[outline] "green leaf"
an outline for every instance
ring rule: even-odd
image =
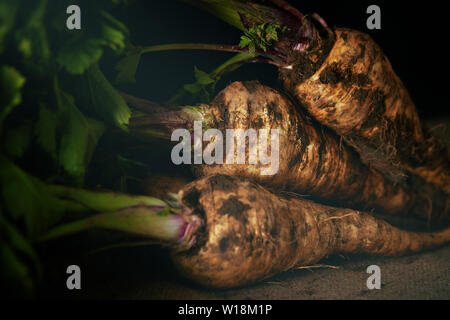
[[[21,89],[25,83],[25,79],[15,68],[8,66],[1,66],[0,69],[0,131],[1,133],[2,125],[4,120],[14,107],[20,104],[22,99],[21,93]]]
[[[271,41],[272,40],[277,41],[279,40],[278,36],[278,32],[279,26],[277,26],[269,24],[267,27],[266,32],[266,37],[265,37],[267,41]]]
[[[82,74],[91,66],[99,61],[103,53],[103,47],[109,47],[114,51],[120,53],[125,47],[125,42],[126,38],[129,33],[128,29],[119,21],[105,11],[101,11],[93,15],[95,16],[88,21],[91,23],[89,32],[82,30],[65,30],[65,38],[69,39],[58,51],[56,57],[56,61],[70,73],[77,75]]]
[[[130,34],[128,29],[122,22],[118,20],[106,11],[100,11],[100,15],[104,18],[105,22],[106,22],[110,24],[115,28],[125,35],[129,36],[128,35]]]
[[[249,45],[249,51],[250,55],[254,57],[256,54],[256,46],[254,42],[251,42]]]
[[[243,48],[248,46],[251,42],[252,40],[248,37],[244,35],[240,37],[242,38],[241,39],[239,43],[239,47]]]
[[[2,205],[6,212],[13,221],[23,221],[25,226],[26,233],[29,238],[33,239],[60,220],[60,214],[56,209],[55,202],[51,195],[38,184],[34,178],[30,176],[1,154],[0,157],[0,198]]]
[[[47,7],[47,1],[41,1],[34,1],[26,6],[21,7],[21,18],[18,24],[22,26],[15,32],[16,45],[19,52],[22,55],[26,68],[41,75],[48,73],[48,64],[51,54],[46,30],[44,25],[44,21]]]
[[[48,109],[45,105],[41,104],[40,108],[39,117],[37,122],[35,126],[35,133],[37,140],[38,145],[42,147],[44,151],[45,151],[51,156],[53,160],[57,161],[57,135],[58,117],[56,113]]]
[[[61,91],[59,104],[63,111],[63,113],[60,118],[65,128],[60,141],[59,158],[59,162],[68,174],[75,178],[78,183],[81,183],[86,170],[85,159],[85,153],[87,148],[88,138],[88,126],[85,118],[75,105],[73,97]]]
[[[257,48],[262,49],[265,53],[274,43],[279,40],[280,35],[287,31],[287,27],[282,27],[276,24],[266,22],[255,26],[245,31],[245,34],[241,38],[239,45],[241,48],[245,47],[249,47],[249,53],[253,56],[255,56]]]
[[[30,121],[26,121],[26,122],[17,127],[9,129],[6,134],[6,139],[2,142],[4,143],[4,147],[9,156],[13,158],[18,158],[22,157],[29,145],[31,139],[32,133],[32,125]]]
[[[187,84],[183,87],[186,92],[190,93],[192,97],[192,101],[194,101],[197,103],[206,103],[210,101],[210,95],[209,91],[204,87],[206,86],[199,84],[201,83],[194,83],[192,84]]]
[[[201,91],[202,87],[201,85],[197,83],[192,83],[194,84],[188,84],[184,85],[184,88],[185,90],[193,95],[197,94]]]
[[[112,27],[107,25],[103,25],[102,28],[102,39],[100,43],[106,46],[108,46],[113,50],[118,52],[122,51],[125,47],[125,43],[124,42],[125,38],[124,34],[120,31]]]
[[[210,77],[211,76],[207,73],[198,69],[195,65],[194,68],[194,74],[197,81],[200,85],[206,85],[211,84],[216,82],[216,80]]]
[[[18,10],[19,5],[19,1],[15,0],[0,0],[0,54],[4,49],[6,44],[5,40],[7,36],[11,31],[15,21]]]
[[[70,73],[76,75],[82,74],[93,64],[100,60],[103,53],[103,50],[99,44],[99,41],[96,39],[82,39],[82,40],[70,42],[60,49],[56,57],[56,61],[62,66]]]
[[[0,274],[0,279],[3,290],[8,290],[9,297],[25,298],[24,297],[30,298],[34,290],[35,275],[40,278],[42,274],[41,266],[39,261],[37,255],[26,238],[20,232],[20,231],[4,218],[0,211],[0,232],[1,236],[0,243],[0,259],[2,263]]]
[[[208,103],[215,92],[215,84],[219,81],[221,76],[227,72],[230,72],[236,69],[240,66],[239,62],[244,61],[252,57],[251,53],[239,53],[218,67],[204,78],[205,82],[211,82],[207,85],[200,84],[197,80],[195,83],[184,85],[182,89],[177,92],[169,101],[174,104],[199,103]],[[204,72],[199,70],[196,67],[193,71],[197,73],[196,78],[198,79],[203,77]],[[215,81],[213,83],[206,79],[211,79]],[[188,96],[190,97],[189,102],[186,101]],[[198,70],[198,72],[194,70]]]
[[[9,215],[15,220],[17,220],[29,214],[35,214],[38,209],[40,201],[39,200],[39,194],[34,185],[28,178],[26,174],[3,156],[0,154],[0,177],[2,202]],[[23,200],[19,199],[19,195]]]
[[[97,117],[105,121],[105,123],[118,127],[126,131],[131,115],[131,111],[123,98],[115,89],[105,77],[96,63],[89,70],[87,74],[88,84],[91,95],[90,95],[93,111]]]
[[[48,60],[50,56],[50,49],[48,44],[47,35],[45,29],[41,26],[32,26],[34,27],[25,28],[18,31],[16,35],[18,49],[25,59],[33,59],[35,64],[43,64],[39,67],[44,67]]]
[[[116,79],[116,83],[136,83],[135,77],[136,71],[140,61],[141,53],[137,52],[138,53],[132,53],[128,55],[118,62],[115,68],[118,72]]]
[[[0,211],[0,227],[1,233],[5,239],[6,243],[8,243],[15,251],[19,252],[24,255],[32,261],[36,270],[39,276],[41,272],[39,260],[38,256],[27,239],[26,239],[18,229],[5,218],[3,216]]]
[[[104,130],[103,126],[100,122],[93,120],[87,120],[75,105],[73,97],[59,90],[59,102],[62,113],[59,119],[64,126],[64,128],[60,142],[59,153],[58,158],[61,165],[68,174],[74,178],[77,184],[81,184],[83,180],[91,156],[97,142]]]
[[[214,92],[214,88],[216,83],[219,79],[214,79],[211,75],[205,72],[200,70],[196,67],[194,67],[194,75],[196,79],[196,82],[189,84],[184,85],[183,88],[185,92],[191,94],[191,102],[196,103],[206,103],[210,102],[210,100]],[[184,95],[181,91],[170,101],[174,102],[178,99],[182,100],[181,99]]]

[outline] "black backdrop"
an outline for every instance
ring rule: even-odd
[[[447,86],[450,67],[447,49],[448,17],[443,2],[431,1],[416,2],[408,1],[316,1],[289,1],[304,13],[318,12],[330,26],[354,28],[369,33],[380,45],[410,92],[424,118],[440,117],[450,114],[447,104],[450,90]],[[182,42],[217,43],[238,44],[241,32],[210,15],[198,9],[174,0],[142,1],[138,0],[127,9],[113,12],[129,27],[134,45],[149,45]],[[153,100],[162,101],[170,97],[182,85],[193,81],[193,64],[204,71],[210,71],[226,59],[231,54],[209,51],[174,51],[145,54],[138,69],[137,84],[123,87],[127,91]],[[257,79],[269,85],[278,86],[277,73],[274,67],[262,65],[247,65],[224,78],[219,84],[219,89],[234,80],[247,80]],[[377,4],[381,9],[382,30],[371,30],[366,29],[367,7],[372,4]],[[114,76],[113,64],[115,59],[105,61],[103,66],[107,75]]]

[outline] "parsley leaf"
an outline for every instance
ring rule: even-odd
[[[248,47],[250,53],[254,56],[257,49],[261,49],[265,52],[276,42],[280,39],[281,35],[287,31],[287,27],[282,27],[279,25],[271,23],[262,23],[264,24],[257,25],[245,31],[243,36],[241,38],[239,45],[240,48]]]
[[[126,131],[131,115],[131,111],[124,99],[116,90],[106,78],[96,63],[89,68],[87,74],[88,84],[90,92],[90,103],[97,118],[101,119],[107,123],[122,129]]]
[[[1,66],[0,69],[0,131],[1,133],[2,125],[3,121],[12,110],[15,107],[20,104],[22,100],[21,89],[25,83],[25,79],[15,68],[8,66]]]

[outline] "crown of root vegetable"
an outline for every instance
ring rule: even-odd
[[[368,214],[348,209],[333,208],[302,199],[287,199],[279,197],[257,184],[234,177],[222,175],[212,175],[193,182],[180,191],[181,203],[188,208],[192,215],[198,215],[203,221],[203,227],[196,232],[197,242],[190,250],[174,253],[173,260],[185,276],[207,286],[226,288],[240,286],[255,282],[300,265],[309,265],[332,253],[339,252],[359,252],[371,254],[397,255],[437,246],[449,241],[450,237],[450,229],[437,233],[413,233],[400,230]]]
[[[280,199],[256,184],[249,182],[245,182],[233,177],[221,175],[214,175],[207,178],[200,179],[184,188],[180,196],[184,204],[193,209],[194,213],[201,215],[206,222],[203,231],[203,238],[199,235],[197,244],[190,251],[178,253],[173,257],[185,276],[207,286],[220,287],[231,287],[243,285],[254,282],[295,266],[299,260],[312,261],[317,254],[324,255],[321,250],[315,250],[316,245],[311,243],[298,243],[301,232],[317,233],[317,237],[312,236],[311,239],[318,239],[318,230],[313,229],[314,222],[305,220],[298,208],[289,207],[287,202]],[[306,248],[299,251],[298,246]]]

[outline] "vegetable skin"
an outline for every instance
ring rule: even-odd
[[[200,176],[218,173],[243,177],[277,190],[287,190],[304,195],[310,195],[335,205],[344,205],[357,209],[397,215],[414,215],[437,226],[447,225],[449,221],[450,200],[448,196],[437,188],[422,184],[420,192],[412,190],[407,186],[395,184],[375,170],[370,169],[362,163],[359,155],[350,148],[333,133],[317,124],[300,111],[286,96],[271,88],[263,85],[256,81],[232,83],[222,90],[210,104],[203,104],[187,111],[185,107],[177,111],[153,114],[146,118],[140,118],[138,123],[132,123],[134,128],[158,124],[172,130],[181,127],[191,129],[194,121],[203,121],[204,129],[215,128],[221,130],[225,138],[225,129],[279,129],[279,169],[275,175],[260,175],[261,169],[266,166],[259,163],[249,164],[249,151],[246,147],[246,164],[225,164],[226,150],[224,150],[224,164],[212,164],[192,165],[195,175]],[[204,151],[209,142],[204,142]]]
[[[180,193],[181,200],[183,204],[204,220],[204,226],[197,231],[197,242],[190,250],[173,253],[173,260],[183,275],[207,287],[228,288],[241,286],[265,279],[278,273],[299,266],[312,264],[331,254],[343,252],[391,256],[402,255],[440,246],[450,241],[450,229],[431,233],[408,232],[394,227],[382,220],[377,219],[369,214],[349,209],[336,208],[323,205],[299,198],[283,198],[250,181],[224,175],[212,175],[198,180],[186,186]]]
[[[334,31],[335,40],[330,50],[323,50],[318,64],[309,63],[310,69],[306,73],[304,64],[306,60],[298,58],[315,54],[307,51],[293,56],[291,61],[292,69],[279,69],[285,87],[318,122],[332,129],[346,140],[361,156],[362,160],[396,182],[410,182],[404,176],[415,175],[436,186],[448,194],[450,193],[450,157],[445,147],[423,127],[415,105],[403,83],[394,71],[389,61],[380,48],[368,34],[349,29],[339,28]],[[323,41],[322,46],[330,45]]]

